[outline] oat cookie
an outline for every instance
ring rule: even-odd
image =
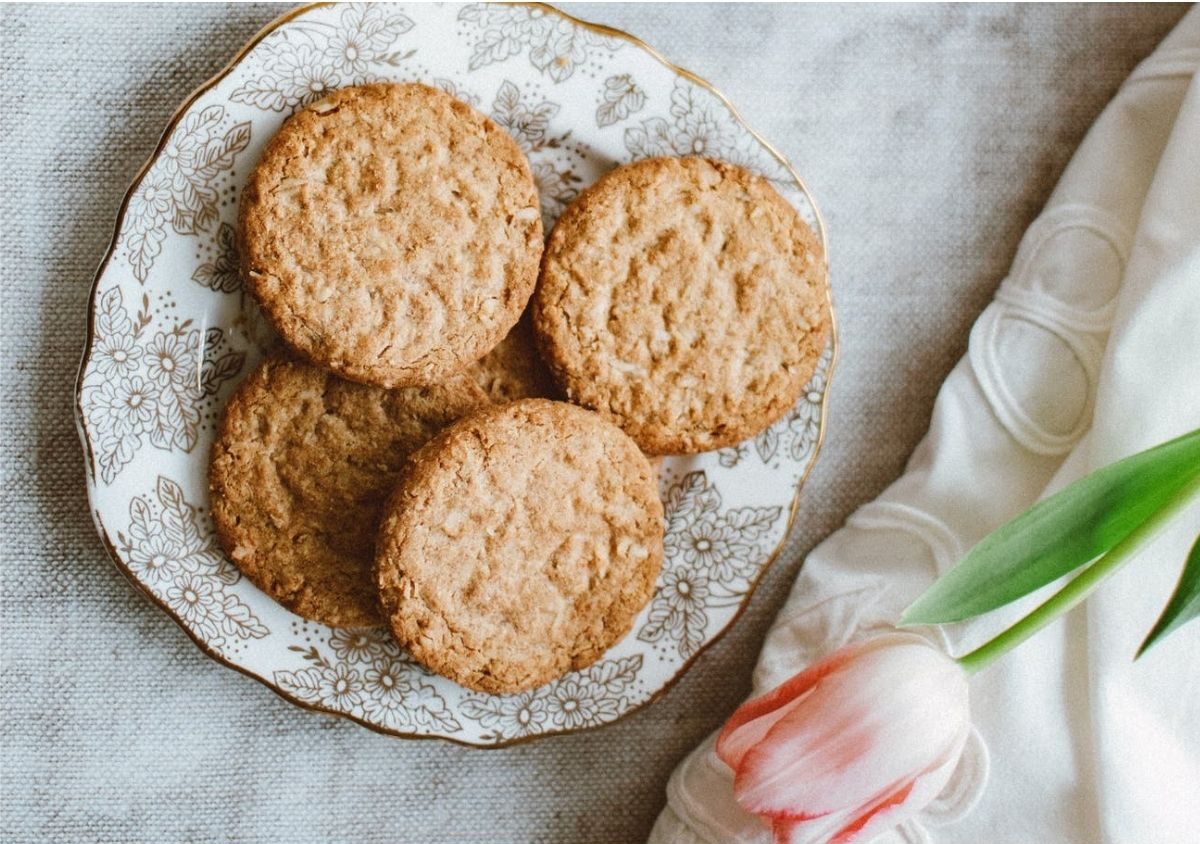
[[[226,406],[210,463],[211,507],[221,547],[251,581],[295,613],[335,626],[375,625],[381,621],[371,568],[376,528],[384,501],[393,488],[403,460],[447,424],[488,401],[482,391],[468,376],[458,376],[443,386],[389,390],[350,382],[309,364],[277,357],[268,359],[237,389]]]
[[[535,325],[543,356],[570,399],[600,412],[620,425],[649,454],[693,453],[723,447],[755,435],[789,411],[812,374],[828,337],[830,321],[825,258],[814,232],[766,180],[731,164],[692,157],[649,159],[613,171],[583,193],[564,213],[550,236],[533,305]]]
[[[476,361],[499,342],[516,322],[532,293],[543,243],[538,199],[528,162],[513,139],[493,121],[442,91],[418,84],[377,83],[340,90],[294,114],[269,142],[245,189],[240,207],[239,236],[243,276],[263,310],[289,346],[308,359],[349,379],[389,387],[435,383]]]
[[[443,431],[409,460],[400,483],[387,506],[378,537],[376,570],[383,612],[399,642],[423,664],[471,689],[507,694],[534,687],[593,662],[629,631],[635,616],[650,599],[663,554],[663,511],[650,465],[629,437],[598,415],[566,403],[531,398],[482,410]]]
[[[471,370],[476,380],[495,402],[500,403],[525,398],[558,398],[560,393],[536,346],[532,325],[531,315],[528,310],[500,344],[472,366]]]

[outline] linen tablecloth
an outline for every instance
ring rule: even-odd
[[[576,14],[629,31],[716,84],[804,173],[829,222],[842,355],[832,385],[828,435],[789,542],[742,618],[663,700],[611,727],[494,752],[384,738],[351,724],[300,711],[253,682],[206,659],[167,618],[140,598],[108,561],[87,513],[81,454],[70,409],[91,277],[107,246],[120,199],[179,102],[282,8],[265,6],[7,7],[0,8],[4,167],[0,172],[0,225],[3,232],[0,445],[4,452],[0,536],[0,835],[5,841],[458,841],[486,834],[492,842],[611,842],[644,840],[659,811],[670,770],[746,696],[757,651],[807,552],[895,478],[927,427],[936,390],[966,347],[968,330],[1004,276],[1020,239],[1086,131],[1124,79],[1184,13],[1178,6],[982,7],[567,6]]]

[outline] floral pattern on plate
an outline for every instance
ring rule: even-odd
[[[479,3],[461,7],[457,20],[476,25],[476,31],[466,37],[470,45],[469,70],[475,70],[523,53],[528,48],[528,61],[531,66],[557,83],[568,80],[580,66],[595,58],[597,53],[613,54],[623,46],[621,41],[579,25],[549,9],[533,5],[528,6]]]
[[[771,534],[783,515],[783,506],[725,508],[718,490],[703,470],[690,472],[666,489],[664,500],[666,523],[663,571],[644,624],[637,631],[637,639],[646,642],[668,642],[681,658],[688,658],[702,647],[709,624],[709,611],[741,604],[768,549],[759,544],[761,539]]]
[[[207,457],[221,407],[238,379],[277,341],[238,279],[235,234],[237,194],[265,144],[294,109],[339,86],[379,79],[416,80],[437,86],[487,113],[512,134],[531,161],[547,229],[581,190],[618,164],[648,155],[706,154],[743,163],[768,177],[820,233],[816,209],[784,160],[749,130],[718,94],[629,40],[541,6],[326,5],[291,12],[181,109],[152,160],[130,190],[117,234],[93,291],[91,328],[77,390],[77,414],[88,460],[89,498],[113,560],[209,654],[270,686],[298,705],[345,716],[386,734],[437,737],[485,747],[609,723],[659,695],[734,620],[781,543],[821,437],[833,343],[800,401],[787,417],[750,442],[720,452],[665,460],[660,478],[667,519],[666,558],[654,596],[627,636],[594,665],[524,694],[497,697],[466,690],[411,661],[383,630],[338,630],[294,616],[254,587],[220,554],[208,513]]]
[[[179,484],[160,476],[152,495],[134,497],[130,502],[127,532],[117,532],[118,549],[127,561],[129,571],[161,599],[189,631],[213,647],[222,648],[232,641],[263,638],[270,633],[247,603],[229,588],[239,582],[241,576],[207,535],[202,535],[197,523],[196,509],[186,501]]]
[[[170,297],[163,297],[166,306],[152,307],[150,295],[143,294],[136,312],[125,308],[121,288],[113,288],[99,298],[95,312],[91,365],[82,378],[81,406],[86,408],[92,450],[102,481],[110,483],[145,444],[164,451],[192,452],[198,442],[204,409],[223,386],[242,371],[246,352],[228,349],[222,328],[199,330],[191,319],[169,320],[160,315],[171,306]]]
[[[189,112],[176,128],[128,201],[123,227],[123,244],[135,278],[144,284],[169,234],[198,236],[211,231],[218,218],[220,190],[235,162],[250,141],[250,122],[231,123],[224,105],[215,104],[196,112]]]
[[[384,5],[348,4],[336,11],[336,16],[305,16],[273,31],[261,44],[258,60],[261,72],[250,75],[228,95],[232,101],[278,112],[290,112],[319,98],[340,87],[386,78],[386,69],[398,67],[413,55],[413,49],[405,51],[399,38],[413,28],[413,20],[399,10]]]

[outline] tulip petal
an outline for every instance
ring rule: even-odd
[[[889,828],[904,819],[895,815],[903,807],[912,792],[915,781],[911,780],[877,805],[863,814],[837,833],[829,844],[850,844],[862,834],[867,841],[867,828],[877,822],[881,824],[889,818],[895,817],[895,823],[888,824]]]
[[[730,729],[729,724],[724,728],[718,738],[716,748],[717,755],[736,772],[741,766],[746,754],[752,750],[768,733],[776,723],[800,705],[809,690],[805,690],[797,697],[753,720],[747,721],[735,729]]]
[[[850,844],[855,841],[867,842],[915,814],[940,794],[955,769],[969,730],[964,730],[961,743],[957,743],[935,768],[926,773],[896,785],[865,807],[860,807],[855,811],[841,811],[814,818],[799,817],[780,814],[764,817],[771,825],[774,844]]]
[[[774,819],[771,826],[772,830],[772,840],[773,844],[801,844],[796,838],[795,834],[798,823],[787,819]]]
[[[968,727],[966,679],[956,664],[921,639],[887,636],[888,646],[861,650],[825,676],[770,726],[764,737],[743,753],[735,770],[735,795],[742,806],[758,814],[808,819],[868,805],[940,762]]]
[[[948,762],[919,777],[911,778],[890,788],[887,792],[856,812],[841,812],[814,819],[799,819],[787,817],[770,817],[775,844],[850,844],[869,841],[918,812],[941,792],[954,769],[961,747],[951,754],[947,754]]]
[[[866,811],[836,834],[830,844],[849,844],[856,841],[867,842],[915,815],[942,792],[958,764],[968,731],[964,730],[961,739],[935,767],[906,783],[875,806]]]
[[[813,844],[818,841],[828,840],[828,829],[812,829],[812,824],[785,818],[772,819],[772,834],[773,844]]]
[[[833,836],[853,819],[853,814],[849,812],[837,812],[820,818],[800,819],[785,817],[765,818],[771,825],[774,844],[828,844]]]
[[[838,650],[826,658],[815,663],[767,693],[751,699],[738,707],[721,730],[716,743],[716,752],[719,758],[736,771],[746,752],[763,738],[772,726],[798,703],[821,678],[836,670],[859,653],[867,642]]]

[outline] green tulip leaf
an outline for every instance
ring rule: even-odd
[[[1147,637],[1140,647],[1135,658],[1142,656],[1149,648],[1173,632],[1200,615],[1200,536],[1198,536],[1189,553],[1178,583],[1164,611]]]
[[[1036,505],[982,539],[960,563],[940,578],[904,612],[900,624],[933,624],[955,622],[980,615],[1025,596],[1103,555],[1200,477],[1200,428],[1190,433],[1097,470]]]

